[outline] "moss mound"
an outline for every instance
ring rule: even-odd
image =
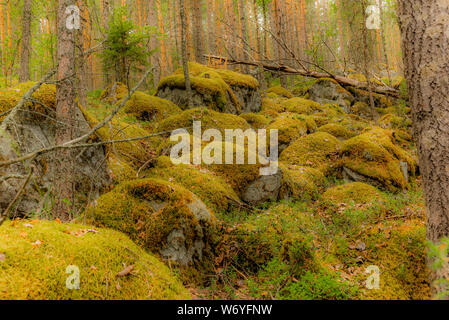
[[[215,212],[219,213],[228,210],[233,199],[238,201],[239,197],[234,191],[223,179],[204,169],[199,169],[190,165],[172,165],[170,159],[167,157],[161,157],[165,159],[158,158],[156,167],[148,172],[148,176],[163,179],[177,184],[185,188],[193,193]]]
[[[32,117],[38,116],[38,114],[51,115],[55,112],[56,96],[56,86],[51,84],[43,84],[37,91],[33,93],[32,97],[36,102],[27,102],[24,107],[32,112],[28,115]],[[5,112],[15,107],[25,93],[35,85],[35,82],[27,82],[16,85],[14,88],[11,88],[0,90],[0,114]],[[0,120],[1,121],[7,116],[3,116]]]
[[[264,98],[262,101],[262,108],[260,113],[271,118],[275,118],[277,117],[279,113],[285,112],[285,108],[275,100],[270,98]]]
[[[279,144],[281,151],[298,139],[308,134],[308,127],[307,123],[305,119],[295,115],[295,114],[284,113],[279,115],[280,116],[266,128],[268,132],[271,130],[278,130],[278,138]]]
[[[109,86],[102,92],[100,96],[100,100],[106,103],[111,104],[117,104],[119,103],[128,96],[129,90],[128,92],[128,88],[125,84],[118,82]]]
[[[266,126],[272,121],[262,114],[249,113],[245,113],[240,115],[241,118],[245,119],[252,128],[257,130],[260,129],[266,128]]]
[[[310,167],[298,166],[289,166],[281,163],[280,166],[283,172],[282,185],[280,193],[280,198],[286,199],[303,200],[311,200],[316,199],[319,194],[323,191],[326,184],[325,176],[318,170]]]
[[[314,101],[296,97],[297,98],[292,98],[282,103],[282,106],[289,112],[305,115],[310,115],[319,112],[323,110],[321,106],[321,105]]]
[[[335,137],[340,138],[344,140],[354,137],[356,133],[339,124],[334,123],[330,123],[320,127],[316,130],[319,132],[326,132],[334,136]]]
[[[120,183],[126,181],[132,180],[137,178],[137,173],[135,169],[129,164],[125,161],[118,158],[113,154],[109,154],[107,161],[109,172],[110,177],[112,178],[115,183]]]
[[[167,267],[150,254],[146,253],[124,235],[118,232],[106,229],[94,229],[85,225],[69,224],[61,224],[56,222],[23,220],[19,221],[7,222],[0,227],[0,251],[5,257],[0,263],[0,299],[65,300],[98,300],[189,299],[189,294],[182,284],[171,275]],[[66,272],[66,268],[71,265],[80,268],[80,290],[67,290],[66,281],[71,274]],[[119,278],[117,274],[124,270],[124,266],[134,265],[133,274]]]
[[[280,97],[283,97],[289,99],[293,98],[294,96],[290,91],[280,86],[276,86],[272,87],[267,90],[267,94],[274,94]]]
[[[403,117],[391,114],[386,114],[378,121],[380,126],[385,129],[406,129],[412,126],[412,122],[410,119]]]
[[[102,196],[98,199],[96,207],[92,209],[93,219],[97,225],[112,228],[126,233],[138,244],[168,260],[172,260],[184,266],[194,263],[202,264],[202,257],[206,255],[209,234],[207,230],[214,219],[212,214],[203,203],[196,198],[193,194],[182,187],[159,179],[143,179],[123,183],[117,186],[110,192]]]
[[[357,182],[347,184],[330,188],[323,195],[323,200],[332,202],[336,204],[352,202],[356,204],[365,204],[378,201],[381,197],[380,192],[374,187],[370,185],[363,183]]]
[[[181,109],[174,104],[170,101],[153,96],[148,95],[142,92],[135,92],[133,96],[128,101],[125,105],[123,110],[126,113],[136,117],[139,121],[160,121],[167,118],[167,117],[181,113]]]
[[[250,126],[245,119],[239,116],[224,113],[220,113],[206,108],[196,108],[187,110],[177,115],[172,116],[160,122],[156,129],[161,132],[162,132],[185,128],[191,128],[194,121],[201,121],[202,128],[203,130],[212,129],[219,129],[223,134],[225,129],[240,129],[245,130],[250,129]]]
[[[335,173],[338,168],[338,166],[333,159],[337,154],[341,146],[341,142],[336,137],[324,132],[318,132],[299,139],[282,152],[280,156],[280,161],[284,162],[289,165],[308,166],[317,169],[327,176]]]
[[[383,129],[375,128],[365,133],[344,142],[341,152],[343,157],[343,166],[357,173],[370,179],[370,183],[393,192],[404,189],[409,185],[401,167],[400,161],[407,163],[407,171],[413,175],[415,171],[415,161],[406,151],[392,143],[391,139]]]

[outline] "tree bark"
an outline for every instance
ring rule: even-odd
[[[194,44],[195,61],[199,63],[203,63],[204,57],[204,49],[203,34],[202,11],[202,0],[193,0],[191,6],[192,6],[193,26],[193,40]]]
[[[74,136],[73,127],[74,121],[73,121],[76,105],[76,93],[74,76],[76,68],[76,43],[79,30],[74,29],[70,31],[66,26],[66,21],[68,17],[66,13],[67,7],[77,4],[75,0],[59,0],[57,13],[58,17],[58,24],[57,33],[58,37],[57,46],[57,58],[58,64],[57,73],[56,96],[56,119],[61,125],[57,126],[55,137],[55,143],[58,145],[71,140]],[[74,197],[73,186],[74,188],[74,173],[72,152],[69,150],[61,150],[55,157],[55,161],[54,194],[55,198],[54,213],[54,218],[58,218],[62,221],[69,221],[71,218],[71,209],[73,205]]]
[[[24,0],[23,8],[22,33],[21,54],[20,67],[19,82],[25,82],[30,80],[29,64],[30,58],[30,54],[31,22],[31,0]]]
[[[427,210],[427,239],[437,244],[441,238],[449,236],[449,102],[447,95],[449,88],[449,31],[448,27],[449,15],[449,6],[447,0],[399,0],[398,5],[398,11],[404,55],[405,73],[407,79],[415,133],[418,148],[419,158]],[[449,274],[447,263],[445,269],[432,273],[431,280],[438,278],[447,278]],[[438,292],[438,288],[434,287],[434,292]]]
[[[187,53],[186,28],[185,4],[185,0],[179,0],[180,7],[181,27],[181,37],[182,57],[182,61],[185,79],[185,85],[188,98],[188,106],[189,108],[192,104],[192,92],[189,74],[188,63]]]

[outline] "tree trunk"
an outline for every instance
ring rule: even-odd
[[[193,20],[193,40],[194,44],[195,61],[199,63],[203,63],[204,55],[203,31],[202,14],[202,0],[193,0],[191,6],[192,6]]]
[[[66,26],[66,21],[68,17],[66,10],[68,6],[75,5],[76,0],[60,0],[58,4],[58,26],[57,33],[58,37],[57,46],[57,59],[58,63],[56,93],[56,120],[62,124],[57,127],[55,135],[55,143],[59,145],[71,140],[74,136],[73,127],[74,122],[73,119],[76,108],[76,91],[74,83],[74,75],[76,67],[76,46],[78,29],[69,30]],[[74,199],[73,186],[74,188],[73,158],[70,149],[58,151],[55,157],[54,197],[55,195],[54,218],[58,218],[62,221],[69,221],[71,218],[71,210]]]
[[[192,92],[189,74],[188,63],[187,52],[186,29],[186,21],[185,0],[179,0],[180,6],[181,28],[181,36],[182,58],[182,62],[184,71],[185,81],[185,85],[188,98],[188,106],[189,108],[192,104]]]
[[[161,73],[160,65],[159,61],[160,53],[156,51],[151,55],[150,59],[150,63],[153,68],[153,86],[156,87],[160,81]],[[157,19],[157,15],[155,7],[155,0],[148,0],[148,25],[157,28],[158,23]],[[156,35],[152,35],[149,46],[151,51],[157,49],[158,45],[158,39]]]
[[[31,0],[24,0],[23,9],[22,32],[21,54],[20,67],[19,82],[25,82],[30,80],[29,64],[30,58],[30,48],[31,42],[30,44],[31,32]]]
[[[404,56],[405,72],[408,83],[409,95],[414,123],[414,128],[418,149],[420,166],[427,209],[427,239],[437,244],[441,238],[449,236],[449,101],[446,94],[449,90],[449,33],[447,28],[449,19],[449,8],[447,0],[399,0],[398,5],[398,12],[401,31]],[[432,273],[431,280],[438,278],[449,278],[448,264],[445,269]],[[438,292],[438,288],[434,287],[434,292]]]

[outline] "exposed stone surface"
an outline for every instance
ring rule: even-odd
[[[320,79],[308,89],[309,99],[313,100],[321,104],[325,104],[330,103],[339,105],[348,113],[352,102],[354,101],[354,97],[347,91],[342,87],[335,81],[331,79]]]
[[[242,196],[242,200],[248,203],[255,204],[259,204],[268,201],[275,201],[278,199],[280,188],[281,188],[282,174],[280,168],[277,173],[273,175],[261,176],[250,184]]]

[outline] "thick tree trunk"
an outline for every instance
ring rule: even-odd
[[[57,33],[58,37],[57,48],[57,59],[58,63],[56,93],[56,119],[61,125],[57,127],[55,135],[55,143],[59,145],[71,140],[74,136],[73,127],[73,121],[76,105],[76,92],[74,75],[76,67],[76,44],[78,29],[69,30],[66,26],[66,21],[68,18],[66,11],[67,7],[77,4],[75,0],[59,0],[58,7],[58,24]],[[73,169],[72,152],[68,149],[62,150],[55,155],[55,164],[54,193],[55,199],[54,214],[54,218],[58,218],[63,221],[68,221],[71,217],[71,209],[74,199],[73,184],[74,176]]]
[[[22,33],[21,54],[20,67],[19,82],[25,82],[30,80],[29,64],[30,58],[30,54],[31,22],[31,0],[24,0],[23,8]]]
[[[408,82],[409,95],[419,156],[419,160],[427,208],[427,238],[437,244],[441,238],[449,236],[449,101],[447,97],[449,90],[449,31],[448,27],[449,15],[449,6],[447,0],[399,0],[398,5],[398,12],[402,37],[406,78]],[[449,278],[448,264],[444,269],[432,274],[432,281],[436,278]],[[434,292],[439,291],[435,287]]]
[[[193,37],[195,57],[195,61],[199,63],[203,63],[204,57],[204,48],[203,33],[202,10],[202,0],[193,0],[191,4],[193,16]]]

